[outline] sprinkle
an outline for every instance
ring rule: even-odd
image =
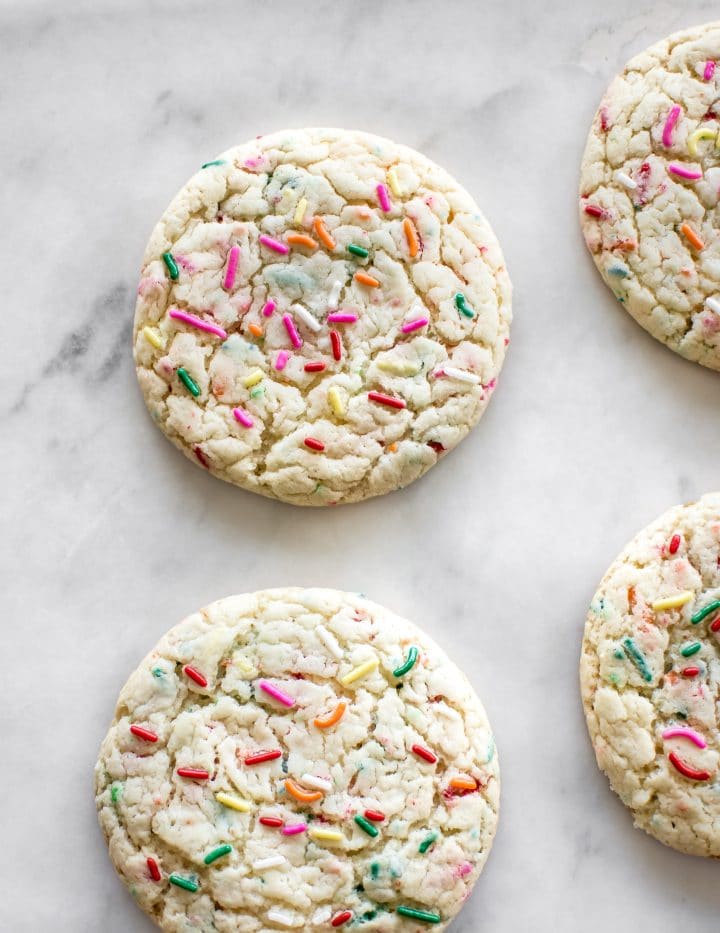
[[[173,872],[169,877],[170,883],[191,892],[196,892],[199,887],[198,883],[192,879],[188,879]]]
[[[657,612],[671,609],[680,608],[692,600],[694,595],[692,591],[684,591],[674,596],[659,599],[652,603],[651,607],[653,611]]]
[[[252,806],[249,802],[228,794],[221,792],[216,794],[216,798],[217,802],[226,807],[241,812],[249,812],[252,810]]]
[[[256,368],[252,373],[245,377],[243,377],[242,382],[245,387],[250,388],[258,384],[263,378],[264,374],[262,370]]]
[[[473,318],[475,313],[473,309],[468,306],[466,298],[462,293],[458,293],[454,296],[454,300],[456,307],[460,313],[469,318]]]
[[[310,361],[305,364],[304,368],[305,372],[323,372],[326,368],[326,363],[322,361]]]
[[[149,742],[154,743],[158,741],[158,736],[149,730],[137,725],[133,724],[130,727],[130,732],[137,737]]]
[[[293,320],[289,314],[285,314],[282,319],[293,346],[298,350],[302,345],[302,340],[299,336]]]
[[[416,663],[418,658],[418,648],[410,645],[405,662],[403,664],[393,671],[393,677],[398,678],[402,677],[410,671]]]
[[[388,194],[386,186],[383,184],[377,184],[376,189],[379,203],[383,212],[387,213],[391,211],[392,207]]]
[[[649,682],[654,678],[648,667],[645,658],[636,646],[633,640],[628,637],[623,640],[623,644],[631,661],[632,661],[645,681]]]
[[[298,201],[294,215],[294,224],[299,226],[302,222],[307,206],[307,200],[304,196]]]
[[[703,79],[707,81],[711,80],[714,75],[715,71],[716,65],[715,61],[708,60],[705,65],[703,73]]]
[[[171,252],[164,252],[162,256],[169,273],[171,280],[177,280],[179,276],[179,272],[177,264]]]
[[[315,217],[313,224],[316,233],[321,242],[325,245],[327,249],[332,250],[337,246],[335,241],[328,231],[323,220],[319,217]]]
[[[264,306],[262,310],[263,316],[268,317],[272,316],[273,313],[277,306],[275,300],[269,299]]]
[[[584,207],[584,212],[589,215],[598,218],[603,217],[605,212],[602,208],[596,205],[590,204],[586,204]]]
[[[670,110],[666,120],[662,134],[662,140],[663,144],[666,148],[670,148],[672,146],[673,138],[673,131],[682,111],[680,106],[674,105]]]
[[[316,840],[331,843],[336,843],[344,841],[344,835],[339,831],[317,828],[309,829],[308,835],[312,838]]]
[[[190,679],[202,687],[207,687],[208,683],[207,679],[205,678],[203,674],[193,667],[189,665],[185,665],[183,668],[183,673]]]
[[[335,928],[339,927],[350,921],[354,916],[352,911],[348,910],[344,910],[334,916],[331,921],[331,926]]]
[[[343,285],[341,281],[337,280],[333,284],[328,299],[328,307],[331,309],[336,309],[339,304],[339,300]]]
[[[156,882],[160,881],[162,877],[157,861],[151,857],[147,857],[146,862],[151,879]]]
[[[371,821],[376,822],[382,822],[386,819],[385,814],[380,811],[371,809],[365,809],[364,814],[365,818]]]
[[[390,358],[385,358],[378,361],[377,365],[382,371],[389,372],[395,375],[408,377],[417,375],[419,371],[419,367],[409,361]]]
[[[185,768],[178,768],[176,773],[182,777],[195,780],[208,780],[210,776],[209,772],[203,769]]]
[[[699,748],[703,749],[707,747],[707,743],[701,735],[694,730],[687,727],[671,727],[662,732],[662,738],[667,739],[675,737],[687,738]]]
[[[714,611],[720,608],[720,599],[713,601],[691,616],[691,620],[692,624],[698,624]]]
[[[318,451],[323,451],[325,447],[324,443],[317,439],[312,437],[306,437],[303,442],[306,447],[313,450]]]
[[[458,790],[473,791],[478,790],[478,784],[474,779],[462,776],[453,778],[449,782],[449,786],[454,789]]]
[[[122,794],[122,784],[113,783],[110,794],[112,803],[117,803],[119,799]]]
[[[430,750],[418,744],[413,744],[411,748],[414,754],[432,765],[438,761],[437,756]]]
[[[277,371],[282,371],[285,367],[291,355],[287,350],[280,350],[277,355],[274,366]]]
[[[402,409],[406,408],[406,402],[402,399],[396,398],[374,391],[370,391],[368,394],[368,399],[377,403],[380,404],[397,409]]]
[[[205,163],[201,165],[201,169],[203,169],[214,166],[225,164],[225,160],[221,159],[217,159]]]
[[[344,404],[338,388],[334,386],[328,390],[327,397],[331,408],[336,417],[341,418],[345,416],[346,412]]]
[[[720,300],[712,297],[708,297],[705,301],[706,307],[717,314],[720,314]]]
[[[289,252],[289,247],[281,242],[264,234],[259,236],[259,242],[268,248],[276,252],[284,255]]]
[[[369,256],[369,250],[365,248],[355,244],[349,244],[347,248],[348,252],[359,257],[366,258]]]
[[[283,827],[282,832],[283,835],[288,836],[300,834],[306,831],[307,825],[303,823],[298,824],[293,824]]]
[[[270,921],[286,927],[291,927],[295,926],[295,915],[285,910],[274,908],[268,912],[267,917]]]
[[[400,906],[396,908],[396,913],[405,917],[430,923],[437,923],[441,922],[441,918],[439,914],[404,906]]]
[[[622,171],[615,171],[615,179],[621,184],[629,190],[633,190],[637,188],[637,183],[626,173]]]
[[[358,319],[358,315],[351,312],[333,312],[327,315],[327,321],[334,323],[355,323]]]
[[[432,832],[422,841],[418,847],[418,851],[422,854],[425,854],[438,838],[438,834],[436,832]]]
[[[344,702],[340,701],[337,705],[332,713],[323,718],[319,717],[314,719],[314,725],[318,728],[324,729],[329,728],[337,724],[346,712],[347,706]]]
[[[287,237],[287,242],[293,245],[302,246],[312,250],[317,250],[319,243],[307,234],[289,234]]]
[[[161,335],[159,331],[151,327],[145,326],[142,331],[143,335],[148,342],[157,349],[161,350],[165,348],[166,344],[165,338]]]
[[[680,652],[683,657],[689,657],[695,654],[700,651],[702,646],[700,642],[693,642],[687,644],[680,649]]]
[[[681,543],[681,536],[678,534],[674,534],[671,539],[669,545],[669,554],[675,554],[678,550]]]
[[[361,815],[357,815],[354,817],[354,821],[365,833],[374,838],[379,835],[379,830]]]
[[[429,317],[419,317],[406,322],[402,325],[401,330],[404,333],[409,333],[422,328],[428,325],[429,321]]]
[[[343,686],[347,686],[366,676],[373,671],[379,666],[379,659],[375,657],[359,665],[340,678],[340,682]]]
[[[293,304],[291,308],[304,324],[310,328],[313,332],[320,332],[322,325],[317,320],[312,313],[302,306],[298,304]]]
[[[238,422],[247,428],[253,427],[254,422],[251,416],[241,408],[237,407],[232,409],[233,415]]]
[[[689,153],[694,157],[698,155],[698,141],[705,139],[716,139],[717,135],[717,131],[708,127],[700,127],[688,136],[687,144]]]
[[[234,286],[240,251],[239,246],[233,246],[229,253],[227,266],[225,275],[223,285],[226,290],[231,290]]]
[[[326,793],[332,792],[333,788],[332,781],[307,773],[306,773],[301,776],[301,781],[308,786]]]
[[[203,858],[204,864],[209,865],[221,858],[229,854],[233,851],[233,847],[228,844],[223,844],[210,852]]]
[[[340,336],[338,332],[332,329],[329,334],[331,343],[333,358],[338,362],[342,357],[342,344]]]
[[[279,854],[259,859],[258,859],[252,863],[251,868],[255,871],[262,871],[280,866],[288,862],[285,856]]]
[[[293,708],[295,705],[295,700],[267,681],[262,679],[258,683],[258,687],[278,702],[288,708]]]
[[[679,227],[680,231],[694,248],[699,251],[703,250],[705,248],[705,244],[699,236],[688,223],[684,223]]]
[[[380,283],[378,280],[366,273],[359,271],[355,273],[354,278],[358,283],[371,288],[379,287]]]
[[[419,242],[416,230],[411,220],[406,217],[403,221],[403,229],[408,245],[409,254],[412,259],[418,254],[419,248]]]
[[[319,791],[308,792],[303,790],[293,779],[289,778],[284,783],[288,793],[297,800],[304,803],[312,803],[322,799],[323,793]]]
[[[480,384],[480,378],[477,374],[473,373],[453,367],[444,366],[442,371],[446,377],[471,384]]]
[[[332,633],[325,628],[322,624],[318,624],[315,628],[315,632],[323,643],[337,660],[343,658],[343,650]]]
[[[256,337],[262,337],[263,333],[262,328],[258,324],[254,323],[250,323],[248,326],[249,331]]]
[[[274,828],[278,828],[282,827],[283,823],[282,819],[275,817],[271,817],[263,816],[259,818],[259,822],[263,825]]]
[[[387,179],[391,192],[397,197],[401,197],[401,191],[400,189],[395,166],[392,166],[387,172]]]
[[[199,396],[200,392],[199,386],[189,374],[185,368],[179,367],[177,370],[177,375],[184,384],[190,393],[195,397]]]
[[[168,313],[171,318],[175,319],[194,327],[199,330],[212,334],[223,340],[227,339],[227,332],[217,325],[207,322],[196,316],[177,309],[171,309]]]
[[[703,781],[707,780],[711,777],[711,773],[704,770],[695,770],[682,761],[674,752],[670,752],[668,758],[678,772],[690,779],[698,781]]]
[[[274,760],[282,757],[282,751],[278,749],[269,751],[257,753],[246,757],[244,760],[245,765],[250,766],[263,763]]]
[[[677,163],[670,163],[668,166],[668,171],[674,175],[689,180],[697,180],[702,178],[702,171],[690,169]]]

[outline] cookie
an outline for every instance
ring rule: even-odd
[[[582,161],[580,192],[580,219],[585,240],[602,277],[632,317],[656,339],[689,360],[720,371],[720,208],[720,70],[715,66],[720,56],[720,23],[712,23],[673,34],[630,60],[622,74],[611,83],[595,116]]]
[[[610,567],[592,601],[586,622],[580,669],[583,706],[599,767],[608,775],[613,789],[633,813],[635,824],[665,844],[694,855],[720,858],[720,513],[720,493],[713,493],[692,504],[674,507],[637,536]]]
[[[251,491],[299,505],[336,505],[397,490],[418,478],[464,438],[488,405],[505,355],[511,314],[511,287],[498,241],[471,196],[438,166],[411,149],[365,133],[330,129],[284,131],[250,141],[205,164],[177,195],[153,231],[145,254],[135,313],[134,352],[138,378],[150,414],[168,438],[195,463],[220,478]]]
[[[493,738],[484,710],[468,681],[432,640],[407,621],[362,597],[328,589],[270,589],[218,601],[172,628],[125,684],[97,763],[95,777],[97,808],[114,866],[140,907],[165,931],[229,931],[324,930],[362,924],[363,931],[413,933],[430,927],[444,931],[469,894],[487,858],[496,828],[500,772]]]

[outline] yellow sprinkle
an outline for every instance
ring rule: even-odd
[[[165,349],[166,341],[160,333],[160,332],[153,328],[147,326],[143,328],[143,335],[148,342],[157,349],[161,350]]]
[[[396,360],[391,358],[380,359],[377,364],[380,369],[386,372],[401,376],[414,376],[418,374],[419,368],[417,365],[407,361]]]
[[[303,196],[298,202],[296,208],[294,216],[294,221],[295,225],[301,225],[307,206],[307,199]]]
[[[672,609],[679,608],[691,601],[694,597],[693,591],[684,591],[676,595],[660,599],[652,603],[652,609],[657,612]]]
[[[334,413],[337,417],[344,417],[345,413],[345,408],[339,391],[337,387],[331,387],[328,391],[327,395],[329,403]]]
[[[258,369],[249,375],[243,378],[242,382],[245,387],[250,388],[258,384],[263,379],[264,373]]]
[[[344,840],[344,836],[341,832],[325,829],[313,828],[308,831],[309,836],[314,839],[331,843],[341,842]]]
[[[698,151],[697,146],[698,141],[704,139],[718,139],[718,131],[707,127],[696,129],[693,133],[688,136],[687,144],[689,153],[693,156],[697,156]]]
[[[216,793],[216,800],[223,806],[242,812],[250,812],[253,808],[250,803],[239,798],[223,793]]]
[[[395,168],[394,166],[387,171],[387,181],[392,193],[397,197],[401,197],[401,193]]]
[[[379,666],[379,659],[376,657],[363,663],[339,679],[342,686],[347,686],[364,677]]]

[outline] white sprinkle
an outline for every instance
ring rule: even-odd
[[[267,869],[277,867],[286,863],[287,859],[282,855],[278,855],[280,854],[260,859],[259,859],[252,863],[252,869],[255,871],[263,871]]]
[[[314,914],[311,921],[313,925],[320,926],[325,924],[332,918],[332,910],[328,907],[323,907],[318,910]]]
[[[331,781],[306,773],[302,775],[301,782],[307,786],[313,788],[329,793],[333,790],[333,785]]]
[[[468,383],[476,384],[480,383],[480,377],[476,374],[452,367],[443,366],[443,371],[446,376],[452,379]]]
[[[274,908],[269,911],[267,915],[268,920],[286,927],[294,927],[298,925],[294,914],[283,910]]]
[[[705,302],[706,306],[711,310],[716,313],[720,314],[720,299],[711,297],[707,297]]]
[[[314,332],[319,332],[321,329],[321,325],[311,312],[299,304],[292,304],[290,310],[294,312],[300,320]]]
[[[615,179],[621,184],[628,189],[633,190],[637,188],[637,183],[626,173],[622,171],[616,171],[615,175]]]
[[[340,296],[343,286],[341,281],[337,280],[333,284],[328,299],[328,308],[335,311],[339,305]]]
[[[322,625],[318,624],[315,629],[316,632],[320,639],[336,659],[341,659],[344,653],[334,636]]]

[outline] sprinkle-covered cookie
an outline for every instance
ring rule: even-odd
[[[466,679],[435,643],[410,623],[362,597],[330,590],[277,589],[223,599],[184,620],[165,636],[125,684],[96,767],[97,807],[114,866],[138,903],[164,931],[218,931],[222,933],[348,928],[387,933],[445,929],[470,893],[488,855],[496,827],[499,795],[499,770],[493,737],[483,707]]]
[[[152,417],[170,440],[199,466],[243,488],[299,505],[331,505],[356,501],[395,490],[417,479],[466,436],[483,412],[494,390],[509,338],[511,287],[498,241],[471,196],[444,171],[416,151],[369,134],[332,129],[283,131],[248,142],[205,164],[174,199],[153,232],[145,254],[135,313],[134,352],[140,386]]]
[[[580,217],[585,240],[606,283],[626,309],[649,333],[685,358],[720,371],[720,239],[718,235],[720,190],[720,87],[720,23],[712,23],[673,34],[632,59],[607,90],[595,117],[582,162],[580,193]]]
[[[673,508],[637,536],[610,567],[592,601],[586,623],[581,662],[581,688],[587,722],[599,766],[608,776],[614,790],[632,811],[637,825],[667,845],[691,854],[720,858],[720,493],[712,493],[689,505]]]

